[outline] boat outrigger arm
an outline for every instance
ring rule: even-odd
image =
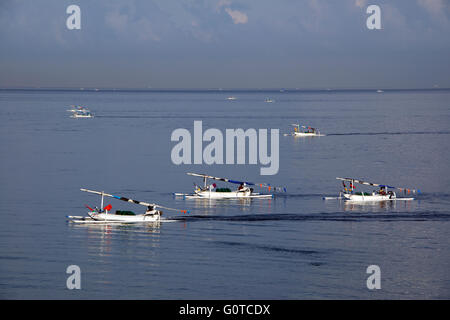
[[[420,190],[405,188],[401,188],[387,185],[383,184],[378,184],[360,180],[352,178],[342,178],[338,177],[335,179],[343,181],[343,189],[340,193],[339,199],[343,199],[347,201],[355,201],[359,202],[366,201],[378,201],[401,200],[414,200],[414,198],[397,198],[396,193],[391,189],[396,189],[408,194],[413,193],[413,194],[420,193]],[[355,192],[355,183],[377,187],[380,189],[371,193],[365,192]],[[345,182],[349,182],[349,186],[346,185]]]
[[[100,209],[93,209],[87,206],[90,210],[88,213],[88,217],[72,216],[68,216],[68,218],[75,222],[93,222],[97,221],[106,222],[150,222],[159,221],[161,216],[164,213],[160,210],[157,210],[157,208],[168,210],[178,211],[184,213],[189,213],[189,210],[181,210],[167,207],[156,204],[113,195],[103,192],[86,189],[81,188],[80,191],[101,195],[101,205]],[[129,202],[147,207],[145,214],[135,214],[130,211],[116,211],[116,213],[111,213],[108,211],[112,208],[110,204],[103,208],[105,196],[110,197],[127,202]]]
[[[284,190],[285,193],[287,188],[278,187],[274,187],[269,184],[263,183],[256,183],[244,181],[240,181],[224,178],[216,177],[204,174],[192,173],[186,173],[189,175],[203,178],[203,187],[195,186],[194,194],[189,194],[175,193],[176,196],[182,196],[188,199],[191,198],[208,198],[219,199],[264,198],[273,198],[273,194],[262,194],[253,192],[253,188],[247,186],[253,186],[266,187],[269,191],[273,190],[274,191]],[[208,185],[207,180],[209,179],[226,182],[234,184],[239,184],[238,189],[233,191],[227,188],[216,188],[216,184]]]

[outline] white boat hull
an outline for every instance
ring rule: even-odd
[[[105,214],[98,214],[92,216],[91,215],[92,219],[99,221],[108,221],[129,222],[146,222],[159,221],[160,219],[160,215],[158,214],[145,214],[130,216],[125,215]]]
[[[248,197],[253,193],[249,190],[244,192],[233,191],[229,192],[220,192],[212,191],[206,190],[208,191],[201,191],[195,192],[199,197],[204,198],[208,198],[215,199],[220,198],[218,199],[235,198],[243,198]]]
[[[348,194],[344,193],[342,195],[345,201],[358,202],[371,202],[390,201],[394,201],[401,200],[405,201],[414,200],[414,198],[397,198],[395,194],[396,193],[390,194],[385,194],[385,195],[373,193],[369,195],[352,194]]]
[[[193,194],[189,194],[175,193],[174,196],[181,196],[187,199],[251,199],[255,198],[266,199],[273,198],[273,194],[263,194],[247,192],[214,192],[205,191],[199,192]]]
[[[68,216],[68,218],[74,222],[85,222],[83,223],[92,222],[102,222],[106,223],[107,222],[126,223],[149,222],[155,222],[160,221],[161,215],[161,211],[156,211],[156,210],[148,214],[130,215],[119,215],[111,213],[103,213],[89,212],[88,217],[74,216]]]
[[[294,136],[304,137],[315,136],[324,136],[319,133],[312,133],[298,132],[294,132]]]
[[[77,114],[70,116],[73,118],[93,118],[93,115],[75,115]]]

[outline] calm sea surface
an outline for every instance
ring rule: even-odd
[[[2,91],[0,96],[0,298],[79,299],[433,299],[450,299],[450,91],[348,91],[344,92],[254,91],[143,92],[133,91]],[[260,165],[173,165],[170,154],[175,143],[169,140],[173,130],[184,127],[193,133],[194,120],[203,120],[203,128],[232,129],[280,129],[280,169],[276,176],[260,176]],[[100,197],[79,191],[82,187],[192,211],[188,214],[166,211],[162,217],[169,220],[158,225],[76,225],[66,221],[66,215],[85,215],[85,205],[99,206]],[[234,201],[200,201],[173,198],[172,192],[192,192],[194,182],[200,184],[200,179],[188,176],[185,172],[202,172],[221,177],[285,186],[288,191],[270,200]],[[335,200],[322,200],[324,196],[336,196],[341,188],[338,176],[348,176],[396,186],[422,189],[416,200],[370,205],[351,205]],[[312,138],[296,138],[282,135],[291,131],[290,124],[298,122],[319,128],[327,136]],[[381,268],[381,290],[368,291],[366,267],[375,264]],[[68,290],[66,269],[70,264],[81,267],[81,290]],[[73,104],[84,105],[95,113],[94,119],[71,119],[67,110]],[[139,212],[146,208],[108,198],[114,209]],[[272,98],[274,103],[264,103],[265,98]],[[235,95],[236,101],[226,100]]]

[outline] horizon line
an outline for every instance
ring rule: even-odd
[[[0,90],[13,90],[36,91],[42,90],[43,91],[92,91],[96,92],[101,91],[149,91],[147,92],[156,91],[154,92],[161,91],[171,92],[182,91],[206,91],[215,92],[248,91],[276,91],[280,92],[293,91],[323,91],[327,92],[332,91],[407,91],[441,91],[450,90],[450,87],[428,87],[406,88],[386,88],[380,87],[354,88],[350,87],[346,88],[289,88],[285,87],[253,88],[161,88],[127,87],[0,87]]]

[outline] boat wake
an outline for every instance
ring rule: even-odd
[[[450,220],[450,214],[439,212],[415,213],[406,212],[386,213],[376,213],[370,212],[358,213],[354,212],[350,213],[339,213],[334,213],[297,214],[261,214],[239,215],[230,216],[220,215],[192,215],[180,217],[179,218],[171,217],[171,219],[181,221],[227,221],[252,222],[275,221],[345,221],[349,222],[364,221],[446,221]]]
[[[413,132],[408,132],[368,132],[364,133],[364,132],[343,133],[330,133],[326,135],[329,136],[365,136],[384,135],[435,135],[446,135],[450,134],[450,131],[441,131],[427,132],[421,131]]]

